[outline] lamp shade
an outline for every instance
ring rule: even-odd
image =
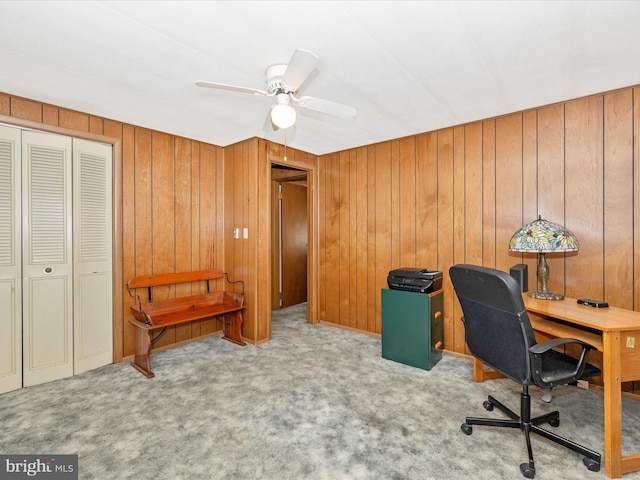
[[[509,247],[509,251],[522,252],[546,253],[559,252],[579,251],[579,244],[577,239],[573,233],[561,225],[540,218],[524,226],[514,233],[510,241]]]
[[[296,111],[290,104],[290,99],[288,94],[277,94],[277,105],[272,108],[270,113],[273,124],[279,128],[286,129],[292,126],[296,120]]]
[[[277,105],[272,108],[271,113],[271,117],[272,121],[277,127],[285,129],[291,127],[295,123],[296,117],[296,112],[294,108],[290,106],[284,105]]]

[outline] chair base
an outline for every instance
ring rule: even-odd
[[[557,427],[560,422],[558,410],[534,418],[530,418],[530,399],[527,386],[523,386],[521,397],[521,407],[522,415],[520,416],[490,395],[483,405],[490,412],[495,406],[511,419],[498,419],[474,417],[467,417],[461,426],[461,430],[467,435],[472,435],[472,425],[512,428],[519,428],[524,432],[528,451],[529,461],[520,465],[521,473],[527,478],[535,478],[535,468],[530,438],[530,433],[535,433],[584,456],[583,463],[590,471],[600,471],[601,458],[600,454],[563,437],[538,426],[547,423],[553,427]]]

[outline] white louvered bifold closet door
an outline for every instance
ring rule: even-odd
[[[73,285],[72,238],[71,139],[62,136],[23,131],[22,136],[23,262],[23,385],[28,386],[73,375]]]
[[[113,362],[112,251],[112,146],[58,135],[0,126],[0,393],[66,377]]]
[[[22,388],[22,292],[21,223],[21,203],[20,199],[21,185],[21,132],[17,129],[0,126],[0,393]]]
[[[76,374],[113,362],[112,321],[112,209],[111,193],[112,189],[111,172],[112,146],[75,139],[73,143],[73,180],[74,230],[73,235],[74,267],[74,370]]]

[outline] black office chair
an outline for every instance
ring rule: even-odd
[[[483,363],[522,385],[520,416],[491,396],[482,405],[489,411],[496,407],[508,415],[510,419],[498,419],[467,417],[461,428],[465,434],[472,435],[472,425],[519,428],[524,432],[528,451],[529,461],[520,465],[521,472],[527,478],[535,478],[535,469],[529,433],[535,433],[583,455],[585,466],[592,471],[600,471],[601,457],[598,453],[540,427],[544,422],[556,428],[560,422],[558,410],[531,419],[531,400],[528,389],[531,384],[547,389],[559,385],[571,383],[581,379],[599,375],[600,370],[587,362],[588,353],[592,346],[578,340],[557,338],[537,345],[519,287],[514,278],[502,271],[473,265],[455,265],[448,271],[462,308],[467,346],[472,355]],[[579,358],[575,359],[553,349],[568,343],[579,344],[582,348]]]

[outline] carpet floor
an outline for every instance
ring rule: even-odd
[[[500,411],[486,412],[481,405],[489,393],[518,411],[519,387],[507,379],[473,384],[471,361],[447,355],[428,372],[381,358],[381,339],[331,326],[306,324],[306,303],[273,313],[273,340],[262,345],[241,347],[215,337],[151,355],[156,377],[148,380],[126,363],[111,365],[72,377],[0,395],[0,454],[78,454],[80,479],[399,480],[452,479],[521,479],[519,464],[527,460],[526,444],[520,430],[479,427],[468,437],[459,428],[466,416],[501,416]],[[541,402],[542,390],[532,389],[533,415],[559,409],[562,423],[554,431],[597,451],[603,452],[603,393],[569,386],[555,389],[552,404]],[[581,456],[534,435],[532,440],[538,479],[604,479],[604,465],[600,472],[589,472],[583,465]],[[640,451],[640,402],[624,400],[624,453]],[[639,480],[640,472],[624,475],[624,479]]]

